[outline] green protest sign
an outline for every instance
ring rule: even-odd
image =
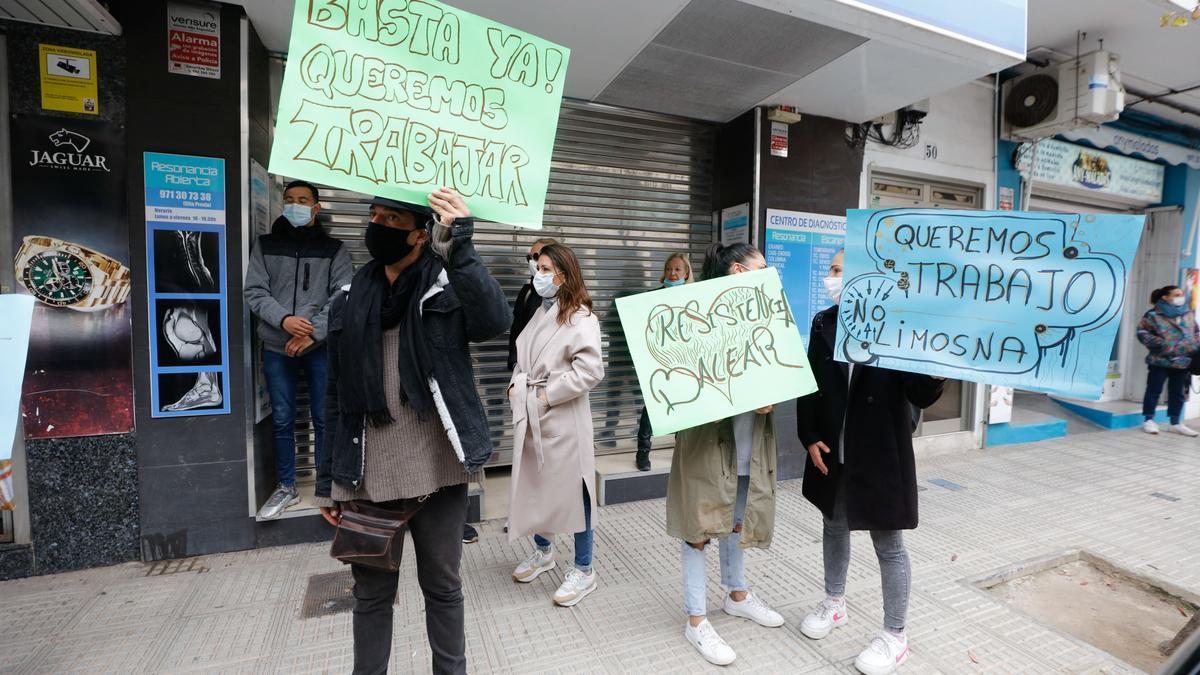
[[[773,268],[619,298],[616,303],[655,435],[667,434],[812,393],[817,389],[800,332],[786,298],[777,270]]]
[[[427,194],[443,185],[463,193],[474,214],[483,219],[534,228],[541,227],[553,144],[569,56],[569,49],[433,0],[297,0],[270,162],[271,172],[425,205]]]

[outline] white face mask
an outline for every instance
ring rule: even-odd
[[[553,282],[555,274],[551,272],[543,273],[539,272],[534,275],[532,283],[535,290],[542,298],[552,298],[557,295],[560,285]]]
[[[830,298],[836,303],[840,302],[840,296],[842,292],[843,284],[843,278],[840,276],[832,276],[823,278],[823,283]]]
[[[535,260],[528,261],[528,266],[531,276],[536,276],[538,272],[537,267],[537,261]]]
[[[1170,304],[1177,306],[1184,306],[1186,299],[1183,295],[1178,297],[1174,297],[1170,299]]]

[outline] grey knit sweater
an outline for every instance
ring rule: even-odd
[[[395,421],[382,427],[367,426],[364,442],[364,467],[362,484],[354,491],[334,481],[331,492],[332,500],[316,498],[317,506],[332,506],[333,501],[341,502],[355,500],[382,502],[423,496],[446,486],[468,483],[469,475],[456,455],[439,417],[432,413],[422,420],[400,400],[401,387],[398,366],[399,344],[399,328],[393,328],[383,333],[383,353],[384,385],[388,408]]]

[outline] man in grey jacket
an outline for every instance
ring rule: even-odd
[[[277,518],[285,509],[301,501],[295,485],[295,429],[297,383],[302,370],[308,383],[312,422],[316,437],[316,460],[319,467],[324,441],[324,399],[328,358],[325,344],[330,300],[341,287],[350,283],[353,273],[350,255],[343,243],[327,234],[316,219],[320,209],[318,188],[304,181],[294,181],[285,187],[283,215],[274,222],[271,233],[259,237],[250,259],[245,284],[244,298],[255,316],[258,335],[263,342],[263,367],[272,404],[274,452],[278,486],[257,514],[263,519]]]

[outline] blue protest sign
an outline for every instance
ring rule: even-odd
[[[1091,399],[1098,399],[1122,311],[1128,271],[1143,228],[1144,216],[970,211],[926,209],[848,210],[845,268],[847,277],[839,309],[839,340],[836,357],[842,361]]]

